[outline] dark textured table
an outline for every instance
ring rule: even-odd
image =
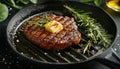
[[[10,13],[8,19],[3,22],[0,23],[0,69],[35,69],[44,68],[44,66],[37,64],[35,64],[31,62],[28,60],[26,60],[21,57],[14,52],[11,48],[7,42],[6,35],[6,28],[8,23],[12,16],[14,16],[15,13],[19,11],[14,9],[8,8],[10,9]],[[110,69],[110,67],[104,65],[98,62],[93,60],[94,61],[92,61],[88,64],[81,66],[78,65],[74,66],[75,65],[68,67],[58,67],[56,66],[55,68],[55,65],[53,69],[60,69],[60,68],[64,69],[68,68],[71,69],[75,68],[79,68],[83,67],[81,68],[94,69]],[[114,11],[110,9],[109,9],[105,6],[106,7],[102,7],[110,14],[117,25],[119,30],[120,30],[120,13]],[[119,43],[116,45],[120,46],[119,44],[120,44],[120,43]],[[110,58],[113,59],[114,61],[114,58]],[[120,40],[120,38],[117,39]],[[120,42],[119,40],[118,43],[119,42]],[[115,48],[114,49],[115,51]]]

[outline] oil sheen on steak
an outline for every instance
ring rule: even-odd
[[[24,26],[24,34],[28,40],[29,40],[35,44],[45,49],[54,50],[60,50],[70,47],[68,46],[72,46],[74,44],[79,44],[81,38],[81,34],[77,29],[78,27],[76,25],[76,21],[75,23],[74,18],[71,18],[67,16],[60,16],[53,14],[48,14],[48,16],[51,20],[55,20],[59,22],[63,25],[63,30],[59,31],[61,32],[55,33],[54,34],[47,31],[43,28],[35,25],[34,24],[30,24],[26,23]],[[40,17],[37,16],[31,19],[32,20],[38,20]]]

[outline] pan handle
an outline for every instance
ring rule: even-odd
[[[119,40],[120,40],[120,37],[117,39],[117,42],[114,44],[114,46],[111,48],[108,51],[95,58],[95,61],[97,61],[107,66],[112,68],[112,69],[117,69],[117,68],[120,68],[120,58],[119,58],[120,56],[118,56],[118,53],[115,51],[115,49],[117,50],[117,49],[120,50],[118,49],[118,45],[120,44]],[[106,53],[107,53],[107,56]],[[115,48],[116,47],[116,48]],[[120,52],[120,51],[119,51]]]

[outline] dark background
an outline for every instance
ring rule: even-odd
[[[26,60],[20,56],[15,53],[11,48],[7,42],[6,35],[6,28],[8,23],[12,16],[13,17],[18,11],[18,10],[13,8],[9,8],[9,13],[10,11],[9,17],[4,21],[0,23],[0,69],[35,69],[50,68],[46,66],[41,64],[34,63],[28,60]],[[60,68],[65,69],[69,69],[67,68],[72,69],[74,68],[74,69],[78,68],[81,69],[79,68],[92,69],[111,69],[110,67],[102,64],[94,60],[90,62],[89,61],[89,65],[88,63],[82,65],[62,66],[51,66],[51,69],[53,68],[54,69],[62,69]],[[120,26],[120,12],[116,12],[112,10],[105,6],[101,6],[102,8],[110,14],[117,25],[118,29]],[[51,1],[49,0],[40,0],[39,3],[45,2],[47,1]],[[120,38],[117,39],[120,40]],[[113,59],[115,58],[110,58]]]

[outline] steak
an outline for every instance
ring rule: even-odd
[[[74,18],[69,17],[67,16],[63,16],[57,15],[50,13],[49,15],[48,13],[48,18],[49,16],[50,20],[55,20],[59,22],[63,25],[63,28],[60,32],[56,33],[51,33],[45,30],[45,28],[43,27],[36,26],[35,24],[31,24],[27,23],[24,25],[24,34],[28,40],[37,45],[41,47],[42,48],[50,50],[61,50],[69,47],[75,44],[79,44],[81,38],[81,34],[78,30],[78,28],[74,19]],[[40,16],[36,16],[31,19],[32,21],[37,20],[41,18]]]

